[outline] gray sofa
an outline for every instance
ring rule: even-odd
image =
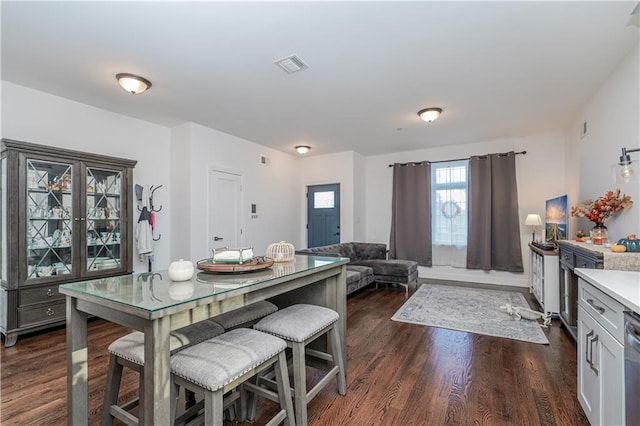
[[[418,276],[417,261],[387,259],[386,244],[378,243],[350,242],[297,250],[298,254],[347,257],[351,260],[347,265],[347,295],[372,283],[391,283],[398,284],[404,287],[408,294],[409,285],[415,284]]]

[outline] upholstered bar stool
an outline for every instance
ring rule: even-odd
[[[223,327],[227,331],[240,327],[250,327],[258,320],[277,311],[278,309],[276,305],[265,300],[248,305],[216,316],[210,319]]]
[[[276,305],[265,300],[266,301],[260,301],[216,316],[211,318],[210,319],[224,328],[224,331],[228,331],[240,327],[250,327],[262,318],[277,311],[278,309]],[[194,405],[196,403],[194,394],[188,391],[186,394],[186,402],[188,406]]]
[[[103,407],[102,425],[113,424],[114,417],[128,425],[137,425],[139,419],[127,411],[138,405],[139,399],[134,400],[122,406],[116,405],[122,377],[123,367],[129,368],[139,373],[139,394],[143,394],[144,374],[144,333],[136,331],[122,337],[113,342],[108,348],[110,356],[107,379],[107,385]],[[218,324],[208,319],[173,331],[170,335],[170,349],[172,353],[222,334],[225,330]]]
[[[178,352],[171,357],[172,384],[171,407],[172,418],[175,418],[176,404],[176,397],[180,385],[196,393],[204,393],[204,425],[223,426],[223,412],[225,407],[224,394],[241,385],[241,392],[232,393],[232,397],[239,394],[241,399],[241,411],[240,420],[244,420],[245,407],[243,394],[247,391],[279,401],[281,409],[268,424],[274,425],[284,421],[288,425],[295,424],[285,353],[286,343],[277,337],[247,328],[238,328]],[[245,382],[252,377],[273,365],[276,373],[277,394]]]
[[[346,395],[346,384],[341,343],[337,323],[340,314],[330,309],[314,305],[302,304],[297,304],[282,309],[260,320],[254,327],[257,330],[277,336],[285,340],[288,347],[292,348],[295,410],[296,420],[299,425],[307,425],[307,404],[332,380],[333,376],[337,376],[338,390],[341,395]],[[315,386],[307,392],[306,387],[306,364],[305,355],[331,362],[333,366]],[[311,342],[328,332],[331,354],[305,347]]]

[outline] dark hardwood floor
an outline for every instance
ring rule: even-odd
[[[309,423],[317,425],[471,425],[589,425],[576,398],[576,348],[555,319],[547,335],[551,345],[541,345],[390,321],[391,316],[406,301],[402,289],[383,287],[377,290],[366,288],[348,298],[348,316],[347,339],[348,352],[347,397],[338,396],[336,386],[328,386],[309,405]],[[0,422],[4,425],[66,425],[66,387],[65,330],[61,329],[21,337],[14,348],[1,348],[1,388]],[[101,320],[92,320],[89,326],[90,424],[99,424],[108,360],[106,348],[110,342],[127,333],[127,329]],[[136,395],[137,376],[129,372],[124,377],[120,397],[123,402]],[[259,408],[258,416],[252,424],[264,424],[277,407],[272,402],[263,402]]]

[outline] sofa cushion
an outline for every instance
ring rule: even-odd
[[[346,274],[347,274],[346,283],[347,287],[346,291],[348,295],[349,294],[374,282],[374,277],[372,268],[363,266],[357,266],[348,264]]]
[[[353,261],[376,259],[386,259],[386,244],[380,243],[365,243],[355,242],[351,243],[354,251],[355,251],[355,258],[349,258]]]
[[[413,261],[390,259],[375,259],[373,260],[361,260],[351,263],[354,265],[367,266],[372,268],[374,275],[395,276],[408,277],[417,270],[417,262]]]
[[[347,270],[353,271],[357,271],[358,272],[364,276],[368,275],[372,275],[374,274],[373,269],[369,266],[353,264],[354,263],[348,263],[347,266]]]

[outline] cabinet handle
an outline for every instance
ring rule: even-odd
[[[48,290],[47,288],[46,294],[48,297],[52,297],[55,293],[50,287]]]
[[[590,340],[594,333],[594,330],[591,330],[590,332],[586,334],[585,349],[585,359],[588,364],[593,368],[592,359],[591,361],[590,353],[589,348],[590,350]]]
[[[54,311],[53,308],[47,308],[46,313],[47,316],[51,316],[54,315]]]
[[[566,254],[564,254],[563,257],[564,260],[568,260],[568,255]]]
[[[599,371],[600,370],[596,367],[596,363],[593,360],[593,344],[598,342],[600,336],[596,335],[590,340],[589,344],[590,346],[591,360],[590,365],[595,374],[598,375]]]
[[[594,300],[592,299],[586,299],[587,303],[591,306],[597,311],[601,314],[604,314],[605,310],[606,309],[602,307],[594,304]]]

